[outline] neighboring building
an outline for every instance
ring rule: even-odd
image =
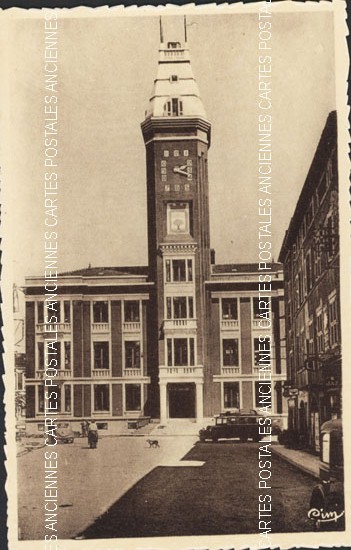
[[[15,400],[16,418],[17,422],[23,421],[25,417],[25,408],[26,404],[25,391],[25,385],[26,363],[26,357],[24,353],[20,353],[16,352],[15,355]]]
[[[177,42],[161,43],[158,74],[142,128],[147,157],[148,267],[89,268],[59,275],[59,341],[56,350],[60,365],[58,376],[60,383],[59,400],[60,414],[78,426],[82,419],[93,416],[112,433],[120,421],[143,415],[158,417],[164,422],[171,418],[187,418],[199,421],[223,410],[237,408],[258,408],[258,338],[260,334],[258,301],[259,275],[256,265],[211,265],[214,255],[210,250],[207,157],[210,140],[210,128],[191,68],[188,49]],[[26,283],[27,420],[34,431],[43,421],[44,399],[43,375],[45,339],[49,334],[44,323],[44,279],[32,276]],[[283,280],[281,266],[272,264],[272,327],[263,331],[271,339],[272,357],[272,411],[284,417],[285,411],[281,388],[285,375],[285,357],[281,350],[281,341],[284,335]]]
[[[15,403],[16,419],[17,423],[23,426],[23,424],[25,417],[25,407],[26,403],[25,394],[26,357],[24,350],[25,329],[24,328],[24,300],[23,289],[14,284],[13,287],[13,310],[14,332],[14,345],[15,349],[14,358],[15,380]]]
[[[290,396],[289,403],[289,427],[297,431],[313,450],[319,450],[319,425],[325,421],[341,414],[341,350],[340,327],[339,254],[338,181],[337,152],[337,125],[336,112],[331,112],[328,118],[282,246],[279,259],[284,265],[288,376],[287,392]]]

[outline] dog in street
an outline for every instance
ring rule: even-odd
[[[154,440],[148,439],[146,440],[149,445],[149,448],[160,448],[160,446],[158,440]]]

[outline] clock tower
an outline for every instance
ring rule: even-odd
[[[146,150],[147,172],[148,246],[150,280],[154,283],[154,292],[151,299],[148,326],[150,375],[154,386],[160,388],[155,397],[158,403],[161,423],[173,418],[194,418],[200,421],[203,416],[203,392],[206,381],[206,313],[205,282],[210,277],[210,254],[207,155],[210,144],[210,128],[191,67],[186,37],[183,45],[179,42],[163,42],[162,31],[157,75],[145,119],[141,125]]]

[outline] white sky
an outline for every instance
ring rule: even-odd
[[[145,151],[140,127],[156,75],[159,43],[159,16],[142,17],[112,17],[60,19],[59,126],[59,271],[99,265],[147,265]],[[216,263],[257,262],[258,234],[257,190],[258,114],[258,15],[237,13],[232,15],[188,15],[188,39],[192,65],[208,118],[212,124],[212,141],[209,157],[211,245],[216,250]],[[274,256],[277,260],[283,238],[310,165],[328,114],[335,107],[333,14],[326,11],[305,12],[300,9],[289,13],[274,13],[272,18],[273,100],[273,189],[274,213],[273,236]],[[43,81],[43,59],[44,37],[42,20],[13,20],[8,27],[8,51],[12,52],[7,116],[13,130],[6,143],[6,154],[3,175],[13,191],[14,203],[12,207],[15,281],[22,285],[25,275],[42,275],[44,266],[43,235],[44,230],[43,185],[43,102],[45,93]],[[182,17],[164,17],[165,40],[177,39],[182,28]]]

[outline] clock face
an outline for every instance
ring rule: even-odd
[[[161,159],[160,164],[160,177],[161,181],[165,186],[165,191],[189,191],[193,178],[193,163],[192,159],[187,158],[189,155],[189,150],[178,150],[176,149],[171,151],[167,150],[162,151],[164,158]]]

